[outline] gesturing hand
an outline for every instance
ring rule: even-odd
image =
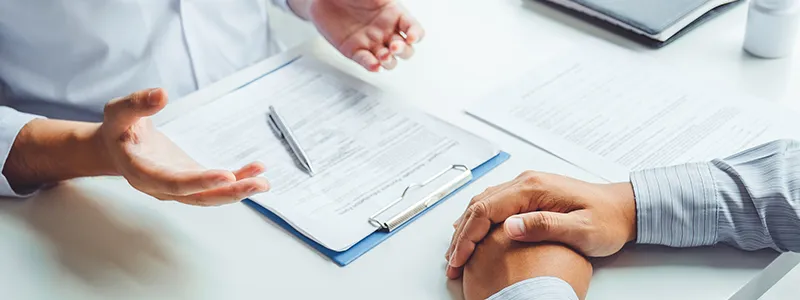
[[[323,36],[344,55],[371,71],[378,71],[382,65],[385,69],[393,69],[397,63],[395,56],[404,59],[410,58],[414,52],[412,45],[423,38],[424,32],[420,24],[403,8],[394,0],[311,0],[308,12],[311,20]]]
[[[505,222],[504,231],[514,240],[532,242],[547,241],[560,242],[569,245],[588,256],[607,256],[616,253],[628,242],[636,238],[636,206],[631,185],[627,183],[617,184],[594,184],[562,176],[528,171],[519,176],[515,180],[490,188],[473,198],[467,210],[454,225],[456,229],[450,247],[445,256],[448,261],[447,277],[457,278],[461,275],[463,267],[473,253],[477,243],[481,242],[494,224]]]
[[[148,117],[163,109],[167,103],[166,95],[160,88],[136,92],[126,97],[113,100],[106,105],[103,123],[100,128],[97,139],[109,157],[115,168],[134,188],[162,200],[175,200],[187,204],[204,206],[225,204],[238,201],[254,194],[267,191],[269,187],[267,180],[256,176],[264,172],[264,166],[259,163],[251,163],[234,172],[223,170],[207,170],[191,158],[168,138],[156,129]]]

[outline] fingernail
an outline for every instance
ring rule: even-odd
[[[156,88],[152,88],[154,89],[150,89],[148,93],[148,104],[152,106],[155,106],[159,104],[159,99],[156,99],[153,95],[158,89]]]
[[[455,267],[454,263],[455,253],[454,251],[450,256],[450,259],[448,261],[448,265],[451,267]]]
[[[524,223],[522,219],[518,217],[511,217],[506,220],[506,229],[508,233],[511,237],[521,237],[524,235],[525,231]]]
[[[376,64],[373,64],[365,61],[361,61],[360,64],[366,68],[368,70],[372,72],[376,72],[379,71],[380,67],[380,63]]]
[[[400,54],[402,52],[403,48],[403,46],[398,46],[393,50],[394,54]]]

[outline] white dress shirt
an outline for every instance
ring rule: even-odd
[[[38,116],[70,120],[101,121],[104,104],[110,100],[145,88],[164,87],[172,100],[176,99],[268,57],[281,50],[272,38],[268,20],[266,0],[25,0],[21,1],[0,1],[0,170],[2,170],[16,135],[25,124]],[[0,171],[0,196],[18,196],[10,187]],[[271,0],[275,4],[288,11],[287,0]]]

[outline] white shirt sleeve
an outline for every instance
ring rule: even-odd
[[[294,14],[293,10],[290,7],[288,3],[289,0],[271,0],[274,5],[280,8],[286,12],[288,12]]]
[[[10,152],[12,146],[20,130],[29,122],[34,119],[40,117],[33,115],[19,112],[8,107],[0,106],[0,197],[24,197],[29,195],[16,193],[11,187],[6,177],[1,171],[4,170],[6,161]]]

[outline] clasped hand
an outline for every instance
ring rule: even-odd
[[[509,182],[490,188],[473,198],[467,209],[454,225],[456,229],[445,257],[448,261],[447,276],[453,279],[460,277],[464,267],[478,244],[487,236],[493,225],[503,223],[505,233],[513,240],[527,242],[553,241],[566,244],[588,256],[595,257],[609,256],[619,251],[628,242],[636,239],[636,210],[632,187],[629,183],[617,184],[595,184],[557,175],[528,171]]]

